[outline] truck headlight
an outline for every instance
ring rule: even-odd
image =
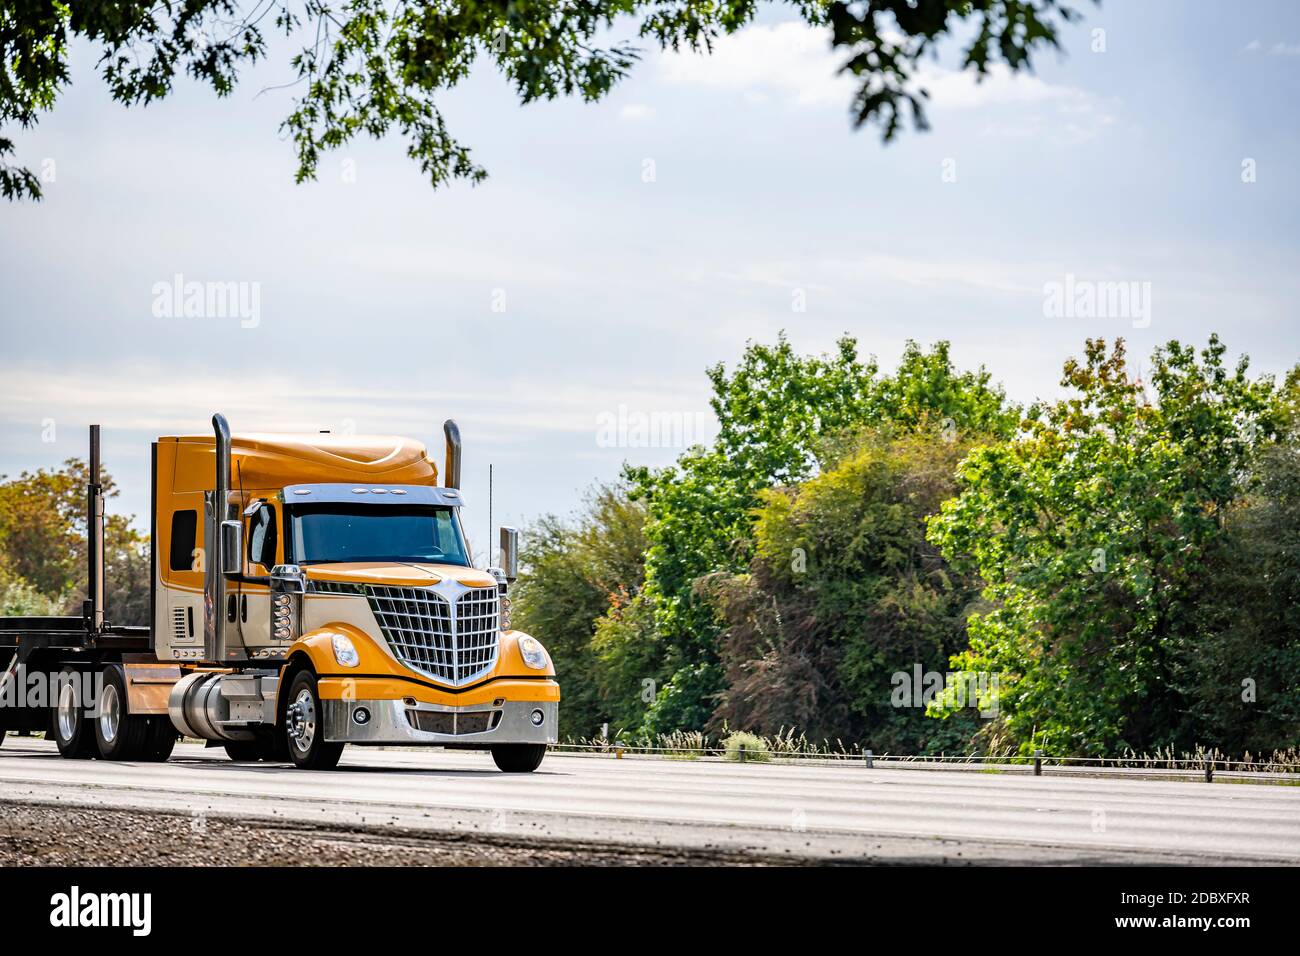
[[[504,631],[511,629],[512,623],[512,603],[509,597],[502,595],[500,599],[499,617],[500,629]]]
[[[336,634],[332,636],[331,641],[334,655],[338,664],[345,667],[356,667],[359,663],[359,656],[352,642],[348,637]]]
[[[525,636],[519,640],[519,649],[524,662],[528,667],[536,669],[544,669],[547,665],[546,653],[540,642],[533,638]]]

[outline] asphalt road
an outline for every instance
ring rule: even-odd
[[[62,760],[49,742],[9,737],[0,750],[0,816],[6,803],[116,808],[238,820],[284,820],[324,827],[347,826],[490,835],[591,845],[614,844],[692,849],[703,859],[711,852],[832,861],[985,863],[1300,863],[1300,786],[1025,775],[958,770],[874,769],[853,765],[730,764],[714,761],[550,754],[534,775],[502,775],[484,753],[349,748],[337,772],[304,772],[280,765],[231,763],[220,750],[181,744],[166,765]]]

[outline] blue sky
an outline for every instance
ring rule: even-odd
[[[276,133],[293,91],[257,92],[288,80],[288,48],[252,72],[226,101],[186,81],[169,100],[142,110],[116,106],[95,78],[89,49],[76,50],[72,85],[34,131],[13,130],[22,163],[55,173],[41,204],[7,204],[0,218],[0,474],[54,464],[83,450],[86,423],[105,425],[105,461],[124,489],[112,508],[145,515],[149,440],[155,435],[204,431],[212,410],[224,410],[236,430],[318,428],[409,434],[439,445],[444,417],[461,421],[473,537],[487,542],[486,464],[495,463],[495,519],[514,522],[574,508],[592,482],[614,478],[623,462],[667,464],[680,449],[607,447],[597,440],[600,415],[707,412],[706,367],[784,329],[801,352],[825,351],[845,331],[889,368],[907,340],[950,339],[959,365],[984,365],[1021,401],[1056,394],[1061,363],[1090,336],[1126,336],[1138,357],[1170,337],[1200,343],[1214,330],[1261,371],[1281,372],[1300,359],[1300,182],[1300,6],[1289,2],[1240,4],[1108,2],[1063,34],[1066,56],[1042,55],[1034,77],[994,76],[982,85],[952,70],[951,48],[929,70],[932,129],[883,146],[874,130],[853,131],[847,117],[849,91],[825,36],[774,8],[707,59],[651,51],[604,103],[559,102],[520,107],[502,78],[484,69],[442,101],[451,127],[492,175],[485,185],[431,191],[397,139],[360,142],[323,158],[318,182],[295,187],[293,148]],[[1150,283],[1150,320],[1046,317],[1043,288],[1069,274],[1084,280]],[[187,281],[257,283],[259,322],[156,315],[154,286],[182,274]],[[1255,182],[1242,182],[1243,161],[1254,160]]]

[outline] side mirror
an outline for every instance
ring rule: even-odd
[[[306,592],[306,575],[298,565],[290,564],[275,565],[271,572],[271,591],[279,593],[302,594]]]
[[[512,582],[518,577],[518,532],[516,528],[510,527],[500,527],[500,563],[508,582]]]
[[[220,564],[222,573],[229,575],[241,574],[244,568],[243,561],[243,529],[241,520],[223,520],[220,525]]]

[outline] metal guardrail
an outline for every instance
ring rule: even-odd
[[[1032,755],[930,755],[874,754],[872,750],[852,751],[810,751],[766,749],[748,758],[743,745],[738,752],[740,762],[773,761],[860,763],[869,769],[880,765],[917,768],[926,766],[939,767],[963,766],[1026,772],[1041,776],[1045,768],[1068,768],[1099,774],[1117,771],[1203,777],[1206,782],[1212,782],[1216,773],[1233,775],[1234,779],[1269,778],[1300,781],[1300,764],[1293,770],[1274,762],[1239,760],[1214,756],[1179,758],[1161,756],[1095,757],[1050,756],[1037,751]],[[718,758],[728,756],[725,747],[665,747],[613,741],[606,743],[564,743],[551,745],[551,751],[600,754],[621,758],[625,755],[690,758]]]

